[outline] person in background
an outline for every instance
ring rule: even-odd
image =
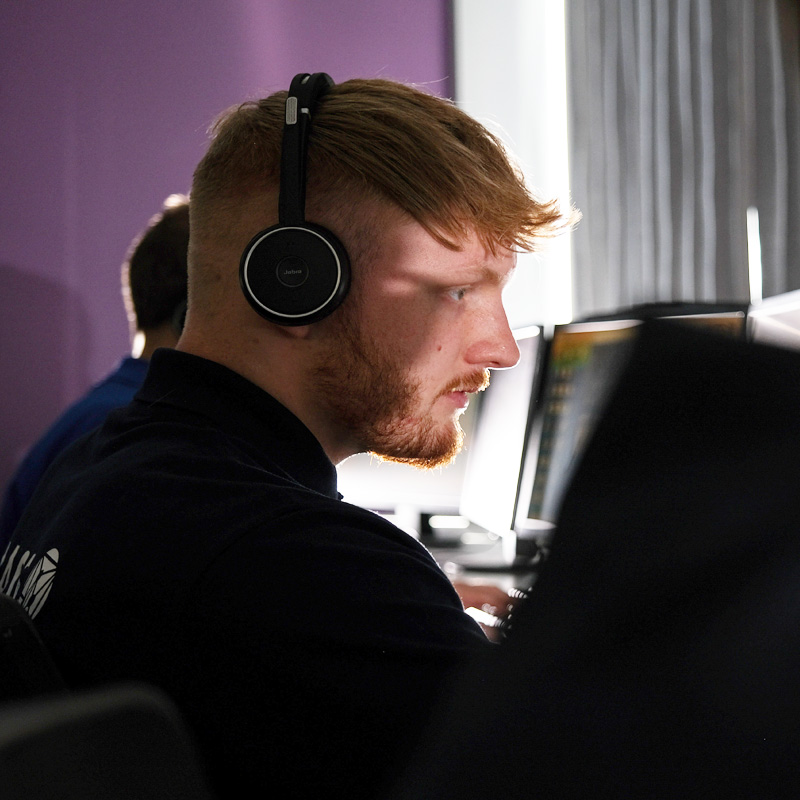
[[[574,215],[533,196],[497,138],[453,103],[391,80],[355,79],[324,88],[319,74],[297,76],[288,92],[237,105],[217,120],[209,148],[195,171],[192,187],[188,313],[177,348],[157,350],[135,399],[74,445],[49,469],[0,562],[0,589],[22,601],[70,686],[135,680],[155,684],[175,700],[196,738],[217,798],[259,796],[377,798],[395,778],[431,717],[431,707],[464,661],[494,645],[467,613],[447,576],[418,541],[375,513],[348,503],[338,493],[336,465],[361,451],[431,469],[456,457],[464,435],[458,422],[471,394],[487,386],[490,370],[514,367],[520,355],[501,298],[516,266],[516,255],[569,228]],[[262,314],[250,280],[266,283],[265,304],[279,294],[317,280],[318,257],[293,255],[298,237],[318,245],[319,225],[340,243],[338,275],[348,252],[353,280],[320,315],[289,322]],[[268,228],[281,221],[288,251],[256,276],[245,271]],[[283,213],[281,174],[293,175],[300,162],[307,180],[300,180],[301,220]],[[310,124],[307,153],[282,163],[283,141]]]
[[[186,308],[187,256],[189,237],[189,200],[185,195],[175,194],[167,198],[161,211],[151,218],[147,226],[132,242],[121,271],[123,297],[130,326],[133,345],[132,353],[121,360],[113,371],[63,412],[27,453],[6,487],[0,511],[0,553],[4,549],[34,491],[46,469],[65,447],[100,424],[111,410],[127,404],[144,381],[150,357],[157,347],[175,347],[180,335]]]

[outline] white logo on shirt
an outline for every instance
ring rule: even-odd
[[[41,557],[28,551],[21,554],[19,545],[10,554],[7,549],[0,564],[3,571],[0,577],[0,592],[8,595],[20,602],[32,619],[39,613],[51,590],[58,562],[59,551],[54,548]]]

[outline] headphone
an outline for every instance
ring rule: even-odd
[[[350,285],[350,263],[346,250],[336,236],[324,227],[305,221],[306,161],[311,117],[319,100],[335,83],[326,73],[300,73],[292,80],[286,103],[280,167],[279,223],[256,234],[246,247],[240,260],[239,277],[243,293],[255,311],[270,322],[285,326],[299,326],[319,321],[334,311],[344,300]]]

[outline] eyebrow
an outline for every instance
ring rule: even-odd
[[[494,270],[487,266],[479,267],[479,280],[486,282],[492,285],[503,285],[509,281],[516,267],[515,265],[514,265],[504,273],[500,274]]]

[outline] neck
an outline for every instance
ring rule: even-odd
[[[173,328],[169,323],[156,328],[137,331],[134,341],[134,345],[131,353],[133,357],[145,360],[150,360],[154,351],[158,348],[162,347],[173,348],[177,345],[178,338]]]
[[[337,464],[356,452],[344,445],[330,422],[315,390],[311,376],[314,368],[315,340],[319,330],[317,326],[286,328],[258,322],[247,327],[245,335],[237,335],[233,324],[211,336],[211,325],[195,326],[190,322],[184,331],[177,349],[220,363],[241,375],[270,394],[302,421],[320,443],[331,462]]]

